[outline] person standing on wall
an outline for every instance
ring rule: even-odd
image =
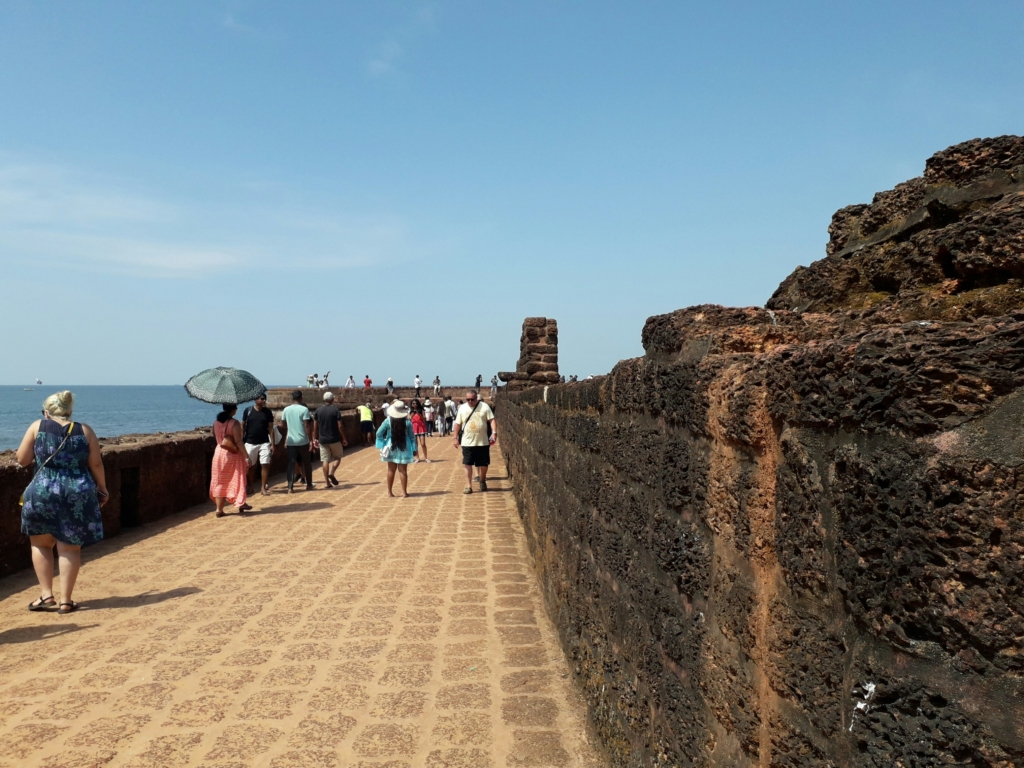
[[[71,421],[75,396],[69,391],[62,391],[47,397],[43,404],[42,417],[29,426],[16,453],[17,463],[25,468],[36,461],[38,469],[24,493],[21,514],[21,532],[29,537],[33,565],[42,594],[28,605],[29,611],[48,611],[54,608],[61,614],[73,612],[79,607],[71,598],[81,563],[81,546],[103,539],[103,525],[100,507],[109,499],[99,443],[93,430],[87,425]],[[59,605],[53,593],[54,545],[58,552],[61,593]]]
[[[366,401],[365,405],[356,406],[360,419],[360,426],[367,445],[371,444],[375,430],[373,422],[373,415],[370,401]]]
[[[491,380],[491,388],[490,393],[492,397],[496,396],[498,392],[498,383],[499,379],[498,379],[497,375],[494,375]]]
[[[415,397],[419,398],[421,393],[422,381],[419,375],[420,374],[416,374],[413,384],[415,389]]]
[[[345,388],[355,388],[356,386],[353,375],[350,375],[344,385]]]
[[[363,381],[364,387],[367,390],[371,388],[372,384],[372,380],[367,373]]]
[[[387,395],[392,395],[395,389],[394,384],[392,377],[388,377],[386,384]]]
[[[481,387],[483,379],[482,374],[478,374],[476,377],[475,382],[475,387],[478,391]]]
[[[301,460],[307,490],[313,490],[310,448],[310,442],[312,434],[312,416],[302,401],[303,396],[301,390],[295,390],[292,394],[292,404],[283,409],[281,423],[286,433],[285,442],[287,457],[287,469],[286,474],[288,493],[293,493],[296,463]]]
[[[274,420],[272,411],[266,405],[267,396],[265,392],[256,395],[254,407],[245,408],[242,424],[244,447],[249,463],[247,485],[251,486],[254,479],[256,466],[261,466],[261,495],[268,496],[270,469],[274,450],[273,437],[273,428]]]
[[[416,454],[416,445],[409,416],[409,410],[401,400],[395,400],[387,410],[385,419],[376,433],[376,446],[381,452],[381,461],[387,464],[386,484],[388,497],[394,497],[393,488],[394,478],[397,471],[401,479],[403,496],[408,498],[408,464],[412,463]]]
[[[467,479],[467,486],[462,493],[472,494],[473,467],[477,467],[480,490],[487,491],[486,477],[490,459],[490,446],[494,444],[497,438],[496,425],[493,413],[487,404],[479,400],[476,390],[469,390],[467,394],[465,403],[460,406],[455,419],[454,432],[454,445],[462,448],[463,462]],[[490,436],[488,436],[488,426],[490,426]]]
[[[435,376],[435,378],[433,381],[433,394],[436,396],[440,396],[441,392],[441,381],[439,376]]]
[[[344,436],[340,409],[333,404],[334,396],[330,390],[323,394],[324,405],[317,409],[313,425],[313,434],[314,446],[319,445],[320,456],[325,481],[327,488],[340,485],[335,474],[340,464],[347,441]]]

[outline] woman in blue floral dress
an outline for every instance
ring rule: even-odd
[[[399,476],[404,497],[408,497],[408,464],[413,463],[417,450],[417,445],[412,423],[409,418],[410,410],[401,400],[395,400],[386,411],[386,417],[376,433],[376,446],[379,450],[388,447],[388,455],[381,457],[383,462],[387,464],[387,496],[394,497],[393,487],[396,471]]]
[[[17,460],[24,467],[36,461],[37,470],[24,495],[21,531],[30,537],[33,564],[41,589],[41,597],[29,604],[29,610],[40,611],[56,607],[61,615],[78,609],[71,596],[81,564],[80,547],[103,538],[101,507],[108,497],[99,443],[90,426],[71,421],[74,399],[70,390],[50,395],[43,403],[43,417],[29,427],[17,452]],[[53,595],[53,549],[55,545],[58,551],[62,601],[58,605]]]

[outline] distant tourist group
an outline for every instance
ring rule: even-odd
[[[225,515],[224,507],[232,503],[241,513],[252,509],[248,502],[249,488],[259,465],[260,494],[269,494],[270,465],[280,444],[286,450],[286,491],[293,494],[299,481],[313,491],[311,451],[319,451],[325,487],[339,486],[336,474],[348,442],[345,436],[341,411],[334,403],[334,392],[323,392],[324,404],[313,412],[303,403],[303,391],[296,389],[276,422],[263,392],[243,414],[241,423],[235,417],[237,406],[226,404],[213,425],[217,443],[212,464],[210,496],[215,501],[217,517]],[[456,445],[463,449],[463,462],[467,469],[467,493],[472,493],[472,471],[475,466],[481,491],[486,489],[486,474],[490,461],[489,448],[496,438],[494,415],[475,390],[468,391],[464,401],[455,402],[449,394],[438,401],[413,399],[408,406],[400,399],[382,401],[380,426],[375,426],[374,409],[370,400],[356,408],[365,445],[375,444],[387,466],[387,494],[392,497],[395,474],[400,476],[403,495],[408,495],[407,464],[430,463],[428,437],[453,435]],[[434,391],[440,391],[440,378],[435,376]]]

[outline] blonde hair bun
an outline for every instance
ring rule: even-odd
[[[43,404],[43,410],[49,415],[54,417],[67,419],[71,416],[74,406],[74,396],[72,392],[67,390],[55,393],[46,398]]]

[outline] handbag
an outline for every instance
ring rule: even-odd
[[[54,456],[62,450],[67,441],[70,437],[75,424],[73,421],[68,424],[68,429],[63,439],[56,449],[46,458],[42,464],[38,465],[33,474],[33,480],[40,470],[46,467],[48,463],[52,460]],[[24,506],[24,491],[19,499],[19,506]],[[32,481],[31,480],[29,484],[30,486]]]
[[[239,448],[231,434],[226,433],[220,442],[220,447],[233,454],[237,454],[239,452]]]

